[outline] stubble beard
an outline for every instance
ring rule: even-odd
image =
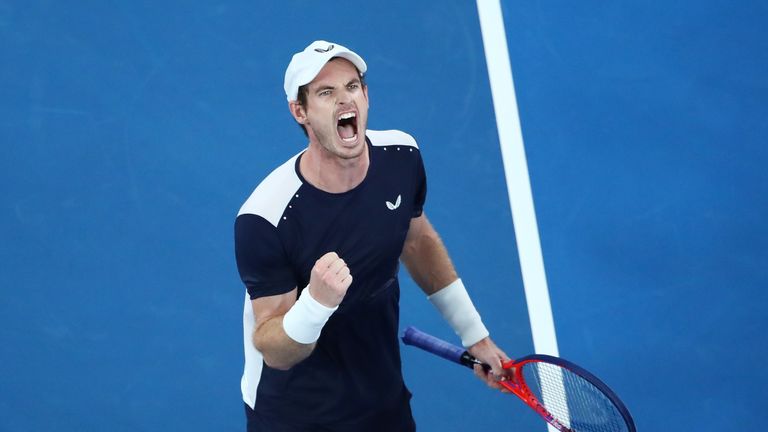
[[[332,155],[341,159],[348,160],[358,159],[363,153],[365,149],[365,140],[364,133],[366,125],[362,122],[364,124],[358,125],[357,137],[358,143],[354,148],[347,148],[339,143],[339,137],[335,128],[329,133],[312,128],[314,134],[323,150]],[[361,139],[363,141],[363,145],[359,144]]]

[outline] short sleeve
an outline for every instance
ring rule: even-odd
[[[296,281],[288,261],[286,252],[274,226],[262,217],[254,214],[240,214],[235,221],[235,252],[238,270],[241,278],[246,287],[251,299],[286,293],[296,287]]]
[[[414,218],[421,216],[426,198],[427,186],[425,170],[422,158],[420,152],[418,152],[415,181],[415,185],[414,204],[412,216]]]

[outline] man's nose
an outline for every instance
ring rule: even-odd
[[[337,93],[337,103],[340,105],[348,104],[352,101],[352,97],[351,93],[347,90],[346,89]]]

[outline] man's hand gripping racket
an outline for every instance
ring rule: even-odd
[[[589,372],[574,364],[558,357],[542,355],[530,355],[515,361],[511,360],[503,364],[503,369],[511,371],[511,377],[497,382],[502,388],[516,395],[546,421],[558,430],[564,432],[637,432],[633,420],[629,412],[619,398],[601,381]],[[408,327],[401,338],[405,344],[415,346],[448,360],[471,368],[479,364],[485,368],[489,368],[464,349],[424,333],[413,327]]]

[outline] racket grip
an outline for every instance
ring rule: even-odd
[[[414,346],[453,362],[472,368],[476,364],[482,364],[464,349],[445,341],[423,332],[410,325],[404,332],[401,338],[404,344]]]

